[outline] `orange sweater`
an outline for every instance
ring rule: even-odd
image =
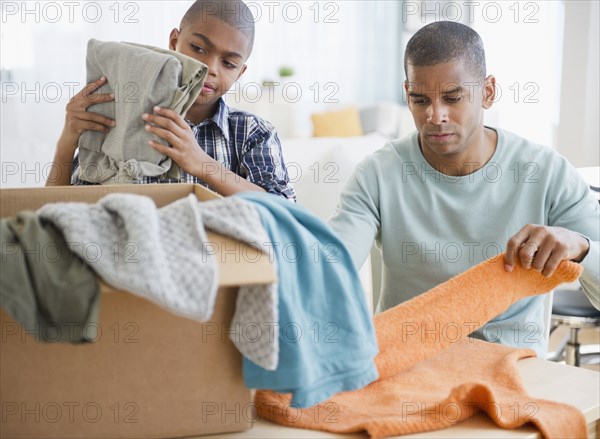
[[[532,350],[511,348],[468,338],[468,334],[508,308],[513,303],[525,297],[545,293],[562,283],[575,281],[583,269],[577,264],[563,261],[552,277],[546,278],[534,270],[526,270],[516,265],[512,274],[504,271],[503,254],[474,267],[427,292],[373,317],[380,351],[375,360],[380,376],[377,381],[359,390],[340,393],[329,400],[307,409],[289,408],[289,395],[266,391],[256,391],[257,412],[261,417],[284,425],[342,433],[365,431],[375,438],[434,430],[447,427],[470,417],[479,410],[485,411],[496,424],[504,428],[515,428],[529,422],[535,424],[547,438],[587,437],[586,423],[582,412],[568,405],[531,398],[525,393],[516,368],[516,360],[536,355]]]

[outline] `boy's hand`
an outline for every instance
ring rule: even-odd
[[[108,81],[104,76],[86,86],[72,98],[66,108],[66,112],[65,125],[59,141],[59,146],[75,151],[79,138],[84,130],[88,130],[97,131],[105,133],[112,127],[116,125],[116,121],[96,113],[85,111],[90,106],[96,104],[114,100],[114,94],[110,93],[102,94],[92,94]]]
[[[589,249],[589,242],[579,234],[565,228],[528,224],[509,239],[505,256],[505,270],[511,272],[515,263],[519,260],[523,268],[528,269],[532,268],[540,272],[546,277],[551,276],[562,260],[568,260],[579,262],[584,258]]]
[[[113,93],[100,94],[92,94],[106,83],[107,79],[103,77],[87,85],[69,101],[66,107],[65,125],[57,143],[53,160],[53,165],[47,178],[46,186],[54,186],[69,185],[71,180],[72,164],[79,139],[84,130],[90,130],[106,133],[112,127],[116,125],[115,121],[96,113],[85,111],[88,107],[94,104],[115,100]]]
[[[169,143],[171,147],[166,146],[151,140],[147,142],[159,152],[171,158],[186,172],[199,178],[203,178],[203,164],[212,161],[209,155],[198,146],[196,139],[191,129],[181,116],[172,110],[155,106],[153,110],[155,114],[143,114],[142,119],[147,122],[145,129],[149,132],[155,135]]]

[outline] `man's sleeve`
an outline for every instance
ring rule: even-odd
[[[351,255],[356,268],[360,269],[366,260],[372,247],[380,227],[379,196],[375,175],[368,172],[368,160],[364,159],[356,168],[343,189],[334,215],[329,219],[329,224],[340,239],[346,246]]]
[[[583,290],[594,306],[600,310],[600,213],[599,202],[592,193],[588,185],[573,166],[568,163],[564,163],[554,183],[555,187],[549,217],[549,225],[563,227],[581,234],[589,240],[590,246],[589,251],[580,264],[585,268],[579,280]]]
[[[270,193],[284,197],[293,201],[296,201],[296,194],[289,180],[287,169],[283,160],[282,150],[280,141],[274,129],[264,124],[259,124],[260,125],[251,130],[251,134],[248,138],[244,147],[240,165],[247,175],[249,181],[261,187]]]

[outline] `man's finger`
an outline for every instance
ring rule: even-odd
[[[529,236],[529,229],[528,224],[522,228],[514,235],[509,239],[507,245],[505,255],[505,267],[506,271],[511,272],[513,271],[514,265],[517,258],[517,254],[520,248],[521,248],[521,244],[527,240]]]
[[[533,261],[539,249],[539,245],[536,241],[529,240],[522,244],[520,249],[517,254],[518,254],[518,258],[520,263],[522,267],[529,270],[532,266]]]
[[[542,274],[546,277],[550,277],[555,271],[560,263],[562,259],[560,253],[558,252],[552,252],[552,253],[548,259],[542,272]]]
[[[548,239],[544,239],[539,246],[535,254],[531,265],[533,269],[542,272],[548,261],[552,253],[554,248],[552,240]],[[530,240],[536,239],[532,237]]]

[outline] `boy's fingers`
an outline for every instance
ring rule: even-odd
[[[74,116],[82,120],[92,121],[97,123],[102,124],[108,127],[112,127],[116,126],[116,121],[107,117],[106,117],[94,112],[81,111],[74,113]]]
[[[83,89],[81,93],[85,97],[93,93],[108,81],[107,80],[104,76],[97,80],[90,83],[86,85]]]
[[[170,109],[164,108],[158,106],[154,106],[153,111],[157,114],[167,118],[174,122],[178,127],[183,128],[188,128],[188,125],[180,115],[174,111]]]
[[[171,154],[173,154],[173,149],[167,146],[161,144],[157,142],[151,140],[147,142],[160,153],[161,153],[171,158]]]
[[[86,130],[97,131],[105,133],[109,132],[109,128],[104,125],[91,121],[86,121],[82,120],[77,123],[77,127],[76,128],[77,132],[81,133]]]
[[[76,111],[83,110],[87,109],[90,105],[111,101],[115,99],[114,93],[104,93],[102,94],[94,94],[85,96],[81,94],[76,95],[67,105],[67,111]]]
[[[112,93],[99,93],[95,94],[91,94],[83,97],[84,101],[88,102],[88,106],[92,104],[106,102],[110,101],[115,99],[115,95]]]
[[[166,130],[178,134],[182,134],[181,128],[176,122],[168,118],[161,115],[143,114],[141,118],[153,126],[164,128]]]
[[[168,130],[146,124],[145,126],[145,130],[151,133],[156,135],[170,144],[175,145],[178,140],[178,137],[170,131]]]

